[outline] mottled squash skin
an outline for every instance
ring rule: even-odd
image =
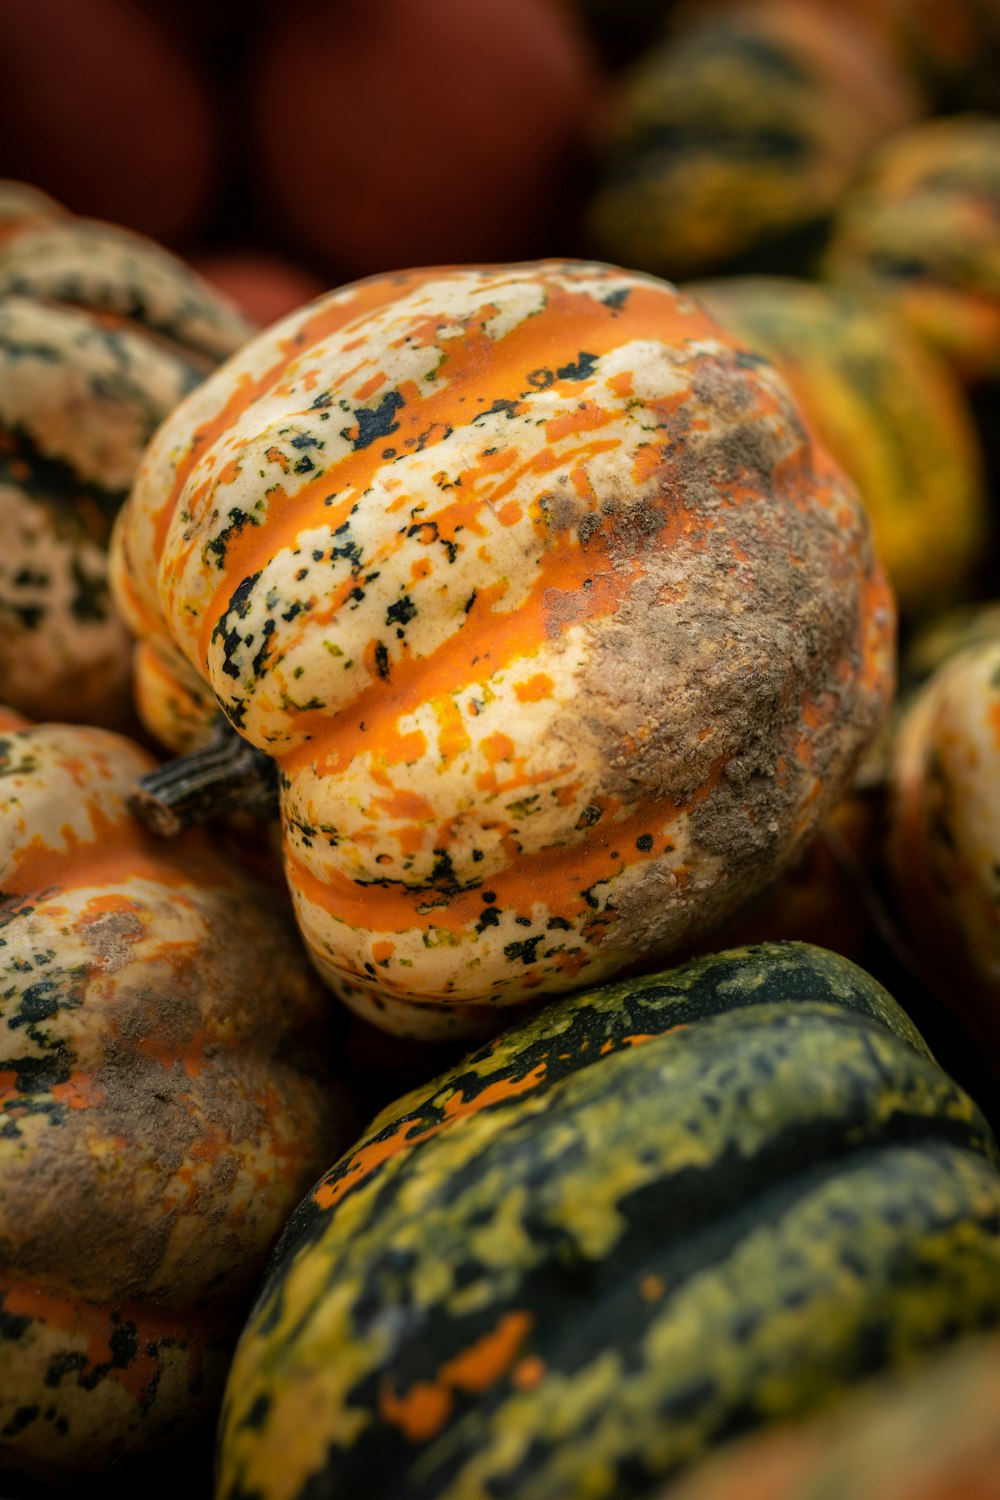
[[[949,1339],[1000,1320],[1000,1175],[995,1144],[975,1105],[930,1058],[911,1025],[883,989],[847,961],[795,944],[719,953],[671,972],[562,1000],[379,1115],[360,1142],[322,1178],[289,1223],[235,1357],[220,1425],[219,1500],[387,1497],[630,1500],[727,1437],[819,1406],[865,1373],[915,1362]]]
[[[939,1356],[931,1366],[862,1384],[830,1413],[740,1442],[708,1460],[690,1475],[656,1495],[656,1500],[836,1500],[1000,1500],[1000,1344],[994,1336],[966,1339]]]
[[[896,733],[891,764],[887,856],[891,881],[905,926],[944,999],[985,1046],[990,1067],[1000,1068],[1000,639],[995,637],[949,655],[910,701]]]
[[[874,152],[860,179],[840,205],[823,268],[827,278],[866,295],[900,314],[920,336],[949,360],[962,379],[971,384],[1000,377],[1000,120],[990,117],[960,116],[927,121],[900,132]]]
[[[768,4],[735,4],[693,11],[685,25],[643,55],[622,75],[616,104],[601,135],[598,180],[586,219],[596,254],[677,280],[748,269],[799,274],[811,269],[821,251],[831,212],[872,144],[917,116],[918,103],[905,79],[867,31],[842,13],[785,0]]]
[[[0,182],[0,688],[4,701],[33,717],[121,725],[130,722],[130,638],[108,595],[106,551],[112,521],[132,482],[141,452],[161,420],[210,369],[249,335],[250,327],[223,298],[155,244],[125,230],[72,216],[32,189]]]
[[[292,922],[269,893],[213,852],[199,831],[167,846],[148,835],[125,810],[125,797],[151,759],[125,738],[100,729],[60,725],[29,727],[5,711],[0,726],[0,1232],[0,1476],[23,1475],[46,1484],[103,1468],[212,1418],[233,1337],[270,1247],[304,1188],[343,1141],[347,1118],[343,1091],[335,1092],[323,1048],[329,1001],[301,952]]]
[[[892,690],[893,606],[855,490],[807,433],[779,377],[667,284],[599,264],[550,262],[498,268],[417,271],[352,284],[260,335],[175,411],[150,446],[112,544],[117,595],[134,629],[178,676],[207,683],[234,727],[280,766],[288,878],[304,935],[322,975],[347,1002],[385,1027],[422,1035],[494,1025],[495,1008],[606,977],[639,956],[674,948],[776,875],[801,849],[875,730]]]
[[[967,591],[987,551],[991,525],[978,440],[965,395],[947,363],[919,340],[906,324],[876,304],[842,289],[827,288],[779,276],[713,279],[688,286],[714,317],[772,360],[791,387],[820,438],[858,486],[872,520],[877,550],[895,591],[901,612],[912,619]]]

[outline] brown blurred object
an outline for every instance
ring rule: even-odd
[[[265,327],[329,289],[328,281],[317,274],[279,256],[265,251],[232,249],[204,252],[191,258],[191,266],[216,288],[234,301],[247,318],[260,327]]]
[[[219,133],[208,86],[192,59],[144,7],[119,0],[0,0],[0,173],[34,183],[78,213],[131,227],[173,246],[195,233],[210,210],[220,159]]]
[[[248,147],[259,166],[258,194],[271,216],[271,230],[320,260],[338,279],[422,264],[504,260],[559,252],[570,242],[565,229],[589,124],[601,98],[600,73],[580,22],[567,5],[551,0],[376,0],[367,4],[318,0],[291,0],[262,29],[247,80]]]
[[[876,32],[885,46],[892,50],[925,92],[932,112],[1000,107],[1000,0],[811,0],[841,13],[847,12]]]
[[[830,1412],[730,1444],[673,1486],[656,1492],[655,1500],[1000,1500],[1000,1342],[994,1337],[963,1340],[925,1367],[860,1385]]]

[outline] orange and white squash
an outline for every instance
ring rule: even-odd
[[[0,182],[0,697],[29,716],[120,726],[130,723],[130,638],[108,595],[106,550],[113,517],[128,492],[144,446],[167,413],[217,363],[249,335],[250,327],[229,302],[158,245],[123,229],[73,216],[29,186]]]
[[[332,293],[253,340],[172,414],[149,448],[112,544],[117,597],[134,630],[161,659],[160,677],[189,683],[174,699],[191,708],[205,684],[240,735],[278,763],[287,875],[305,938],[322,975],[347,1002],[386,1028],[426,1035],[493,1024],[495,1009],[605,978],[638,957],[667,952],[737,906],[800,853],[881,720],[892,686],[893,605],[854,486],[809,435],[779,375],[668,284],[601,264],[553,263],[416,271],[363,281]]]
[[[949,655],[910,700],[895,737],[890,775],[888,865],[893,889],[905,927],[941,996],[985,1048],[994,1070],[1000,1063],[1000,639],[993,637]]]
[[[3,709],[0,719],[0,1204],[0,1473],[52,1484],[108,1467],[213,1420],[233,1340],[269,1251],[289,1212],[350,1128],[344,1092],[331,1083],[329,1000],[305,959],[290,916],[275,897],[213,850],[200,830],[167,844],[152,837],[125,808],[129,788],[152,760],[128,739],[98,728],[28,724]]]

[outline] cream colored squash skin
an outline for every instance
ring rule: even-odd
[[[131,485],[141,453],[159,422],[216,363],[249,336],[250,328],[235,309],[162,248],[130,232],[70,215],[49,199],[19,184],[0,182],[0,690],[5,701],[33,717],[113,724],[127,723],[130,709],[130,636],[108,597],[106,551],[112,520]]]
[[[272,1244],[294,1204],[351,1129],[343,1091],[334,1088],[323,1046],[331,1002],[304,957],[289,913],[279,911],[273,895],[216,854],[199,830],[168,844],[152,838],[126,810],[126,796],[152,759],[126,738],[101,729],[62,725],[32,726],[0,709],[0,1372],[0,1482],[16,1475],[49,1484],[105,1468],[213,1418],[233,1339]]]
[[[878,725],[892,688],[893,606],[854,487],[809,437],[779,376],[667,283],[595,263],[555,263],[417,271],[363,281],[322,298],[254,340],[175,411],[150,445],[112,546],[116,593],[128,621],[153,650],[181,684],[174,699],[191,706],[203,681],[240,734],[279,763],[288,878],[302,930],[322,976],[348,1003],[386,1028],[424,1036],[491,1025],[494,1009],[608,977],[637,956],[665,952],[732,909],[797,855]]]
[[[1000,640],[981,642],[946,659],[913,699],[897,732],[890,778],[889,870],[905,924],[943,995],[988,1048],[992,1067],[1000,1066]]]

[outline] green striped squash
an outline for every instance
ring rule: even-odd
[[[953,1335],[1000,1319],[1000,1174],[990,1129],[969,1097],[941,1070],[889,994],[850,962],[813,947],[777,944],[714,954],[660,975],[616,983],[555,1004],[380,1114],[362,1140],[321,1179],[288,1225],[236,1354],[224,1406],[219,1464],[219,1500],[354,1496],[462,1500],[630,1497],[682,1468],[723,1438],[817,1406],[863,1373],[914,1362]]]
[[[1000,377],[1000,119],[990,115],[961,115],[924,121],[894,135],[873,152],[851,190],[839,204],[822,269],[828,280],[876,300],[908,323],[918,336],[950,362],[962,381],[973,387]]]
[[[689,12],[661,42],[644,50],[620,76],[611,108],[597,130],[597,179],[586,214],[593,253],[620,264],[678,280],[738,271],[809,272],[823,246],[832,211],[873,144],[914,117],[920,107],[905,76],[874,35],[842,11],[801,5],[801,0],[771,0],[767,5],[739,3]]]
[[[872,521],[877,551],[893,585],[902,616],[912,619],[944,601],[967,594],[988,549],[992,526],[979,443],[965,393],[946,361],[923,343],[904,321],[871,300],[837,287],[825,287],[784,276],[713,278],[688,287],[716,319],[775,364],[801,404],[816,433],[857,485]]]

